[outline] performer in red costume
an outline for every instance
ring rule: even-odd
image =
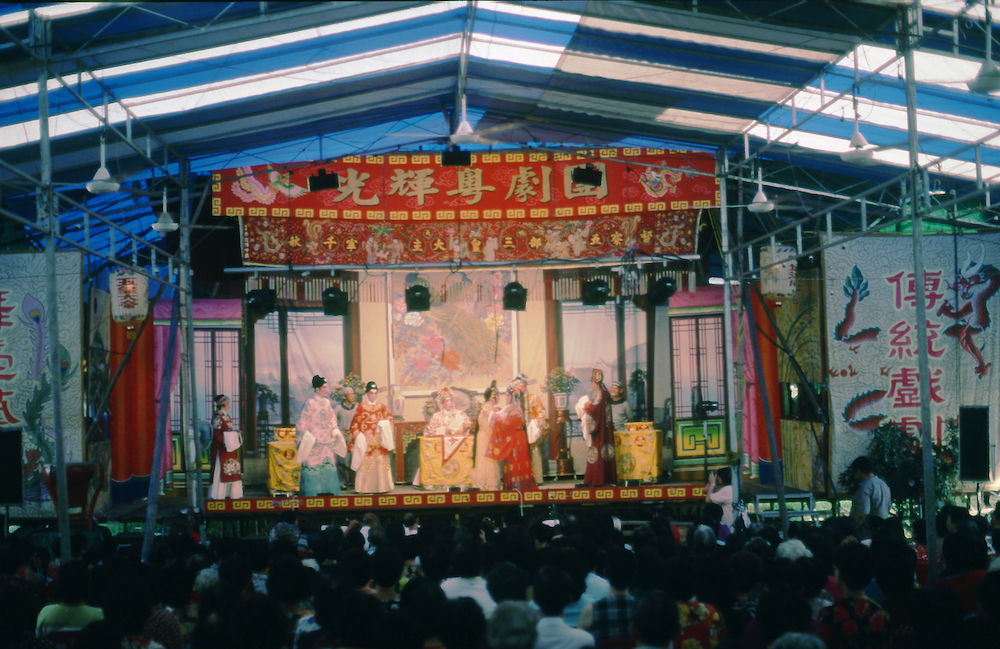
[[[213,420],[213,435],[209,451],[212,477],[208,498],[212,499],[243,498],[242,471],[238,450],[242,444],[241,434],[234,429],[232,421],[227,412],[230,406],[230,398],[221,394],[214,397],[216,414]]]
[[[583,405],[583,411],[593,419],[593,427],[590,436],[586,470],[584,476],[584,485],[591,486],[616,485],[617,475],[611,404],[611,395],[603,383],[603,371],[593,368],[591,376],[593,394],[590,402]]]
[[[503,461],[503,488],[521,490],[538,489],[532,470],[531,458],[521,406],[514,399],[514,387],[509,383],[506,395],[507,406],[490,416],[490,424],[494,430],[486,455],[489,459]]]

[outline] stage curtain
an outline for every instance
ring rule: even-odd
[[[109,404],[109,428],[112,450],[112,502],[117,503],[128,502],[147,495],[149,479],[155,441],[155,401],[154,384],[150,377],[154,370],[154,333],[148,326],[138,341],[130,359],[114,388]],[[124,359],[130,342],[125,326],[112,322],[111,329],[109,372],[112,376]]]

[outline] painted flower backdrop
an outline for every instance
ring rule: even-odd
[[[407,312],[404,296],[406,281],[401,275],[394,281],[393,319],[394,355],[397,379],[407,390],[436,389],[443,385],[460,385],[473,388],[487,384],[493,379],[505,379],[513,375],[511,347],[513,313],[502,309],[503,286],[511,280],[510,273],[497,271],[490,273],[475,273],[471,278],[463,273],[432,273],[420,276],[431,288],[431,309],[426,312]]]

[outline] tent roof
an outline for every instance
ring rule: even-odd
[[[733,177],[748,179],[759,164],[770,191],[795,190],[795,218],[904,173],[909,164],[904,60],[897,51],[904,4],[890,0],[855,1],[683,0],[656,2],[530,2],[28,3],[0,5],[0,192],[4,209],[34,220],[34,179],[40,178],[38,81],[41,69],[29,8],[51,23],[52,50],[48,88],[53,176],[57,189],[151,240],[163,172],[177,173],[181,157],[193,174],[245,165],[333,158],[356,153],[443,148],[458,122],[463,93],[471,122],[492,147],[613,145],[696,149],[720,152],[736,164],[750,155],[754,165],[739,168]],[[915,61],[919,161],[943,191],[968,192],[979,174],[990,183],[1000,174],[1000,106],[993,95],[969,92],[965,82],[976,77],[987,46],[982,6],[944,0],[926,0],[914,15],[920,30]],[[101,132],[106,138],[109,172],[153,196],[133,192],[93,197],[81,190],[99,165]],[[852,134],[856,99],[858,124],[873,149],[871,165],[843,162]],[[113,245],[104,226],[87,233],[96,247]],[[889,188],[872,202],[900,203],[899,189]],[[856,210],[835,215],[837,227],[852,227]],[[80,211],[68,208],[62,217],[67,224],[83,221]],[[764,230],[782,223],[780,213],[759,224]]]

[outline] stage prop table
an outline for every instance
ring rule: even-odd
[[[617,477],[619,481],[631,480],[654,481],[660,476],[661,452],[661,439],[660,432],[654,429],[652,422],[627,422],[625,431],[614,431],[617,471]]]
[[[459,435],[457,436],[420,436],[420,463],[421,485],[428,489],[446,489],[452,487],[471,487],[471,473],[474,463],[474,435]]]
[[[274,441],[268,443],[268,479],[267,486],[273,496],[293,496],[299,491],[301,467],[295,460],[297,451],[295,440],[295,428],[276,428]]]

